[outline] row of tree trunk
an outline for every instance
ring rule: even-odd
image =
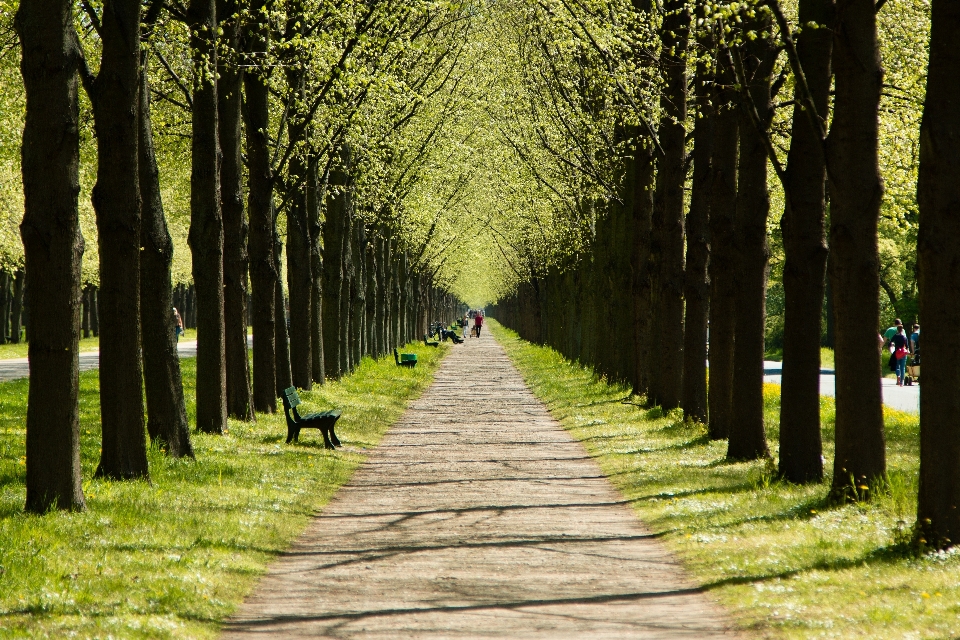
[[[829,30],[804,29],[793,56],[805,79],[797,84],[794,130],[787,166],[782,168],[773,152],[769,131],[777,87],[772,76],[779,49],[773,38],[772,11],[744,11],[744,28],[763,36],[727,43],[722,22],[699,34],[694,46],[700,62],[688,96],[685,58],[690,17],[683,3],[668,3],[662,29],[663,116],[655,139],[637,130],[622,160],[624,169],[619,196],[600,211],[588,254],[534,276],[494,312],[526,338],[549,344],[610,378],[630,382],[636,392],[666,409],[682,407],[686,418],[707,424],[712,438],[727,438],[730,459],[752,459],[768,456],[763,410],[763,362],[767,273],[768,163],[774,164],[787,196],[784,217],[786,319],[780,469],[786,479],[797,482],[819,481],[823,475],[819,414],[819,342],[827,251],[824,224],[827,161],[846,170],[832,180],[834,289],[845,303],[836,305],[838,370],[838,460],[834,475],[834,490],[859,497],[885,475],[877,341],[879,287],[866,265],[876,252],[878,208],[848,209],[855,202],[879,203],[876,124],[878,106],[875,19],[858,10],[860,0],[851,0],[840,21],[841,31],[863,33],[862,39],[836,39]],[[803,19],[827,24],[835,20],[831,0],[802,0],[800,10]],[[837,87],[829,149],[838,159],[826,158],[823,131],[831,74],[835,72]],[[687,102],[696,107],[692,157],[685,156]],[[830,53],[835,39],[844,63],[831,70]],[[682,215],[683,193],[688,177],[692,177],[688,212]],[[871,71],[845,61],[860,58],[874,62]],[[846,92],[848,83],[860,83],[856,92]],[[872,122],[874,132],[855,133]],[[705,366],[710,357],[709,393]]]
[[[21,231],[25,252],[25,289],[34,318],[29,346],[30,382],[27,416],[27,510],[84,509],[79,459],[78,347],[81,325],[99,335],[102,447],[97,476],[114,479],[149,479],[146,433],[173,457],[193,456],[171,308],[179,303],[187,326],[198,328],[197,430],[217,434],[225,432],[227,415],[252,421],[256,410],[274,412],[278,395],[292,383],[302,388],[350,373],[365,356],[379,356],[423,334],[430,319],[450,319],[460,309],[453,297],[432,286],[432,270],[383,228],[363,223],[353,203],[349,148],[336,169],[321,176],[316,157],[296,152],[284,181],[275,176],[267,136],[269,117],[264,71],[240,73],[237,7],[212,0],[191,0],[186,14],[196,66],[192,102],[191,246],[194,282],[190,287],[171,287],[172,241],[166,225],[152,131],[147,49],[140,38],[149,38],[164,4],[151,2],[142,16],[140,0],[106,0],[100,12],[84,7],[103,44],[96,75],[85,60],[74,31],[73,4],[62,0],[23,0],[16,16],[27,101],[22,157],[25,209]],[[92,104],[98,153],[97,181],[92,193],[99,241],[100,287],[80,290],[80,267],[84,244],[78,220],[78,79]],[[289,305],[280,278],[281,255],[274,195],[286,202]],[[250,53],[263,52],[269,24],[251,21],[245,41]],[[245,208],[241,154],[245,115],[249,197]],[[252,321],[254,337],[253,394],[247,349],[247,321]],[[219,28],[234,47],[221,57],[214,37]],[[240,109],[244,89],[248,108]]]
[[[493,307],[491,314],[529,340],[543,343],[613,379],[625,381],[663,408],[682,406],[687,417],[706,422],[712,438],[729,438],[728,458],[745,459],[769,456],[764,432],[762,395],[767,244],[767,165],[772,163],[784,188],[786,205],[782,223],[786,258],[784,274],[786,305],[780,428],[780,474],[793,482],[819,481],[823,475],[819,396],[819,340],[828,253],[832,327],[836,342],[836,444],[832,493],[838,498],[865,499],[884,486],[886,474],[878,347],[879,303],[878,219],[883,193],[878,154],[878,109],[883,76],[877,43],[876,6],[871,0],[800,0],[799,24],[827,24],[831,29],[804,29],[795,41],[777,2],[768,2],[771,12],[751,11],[741,17],[753,33],[770,34],[776,17],[795,80],[793,131],[786,167],[779,166],[769,134],[775,86],[771,76],[778,44],[764,34],[737,46],[722,42],[723,24],[717,23],[718,40],[700,42],[718,62],[715,78],[707,65],[698,65],[694,86],[698,115],[694,131],[692,195],[687,215],[686,260],[664,247],[675,241],[671,189],[681,189],[687,176],[676,172],[674,132],[683,115],[672,106],[686,103],[685,82],[676,83],[668,58],[665,67],[665,109],[678,119],[661,123],[659,145],[641,138],[626,161],[621,202],[598,221],[590,252],[565,265],[533,274],[513,295]],[[921,312],[924,322],[924,392],[921,398],[921,466],[917,532],[919,544],[945,548],[960,540],[960,395],[960,348],[954,334],[960,309],[957,270],[960,242],[960,114],[955,107],[960,93],[959,54],[951,39],[960,25],[960,11],[954,2],[933,2],[929,74],[922,126],[919,181],[920,231],[918,243]],[[674,55],[682,48],[683,11],[666,4],[664,46]],[[675,270],[686,271],[683,326],[671,307],[676,296]],[[829,252],[825,226],[825,192],[830,191]],[[832,80],[835,87],[829,133],[826,128]],[[650,157],[656,155],[657,179],[653,188]],[[705,366],[708,344],[710,368],[708,397]],[[676,336],[678,327],[686,334],[681,345]]]

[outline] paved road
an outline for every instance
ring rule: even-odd
[[[29,363],[27,358],[0,360],[0,382],[29,377]],[[80,352],[79,357],[79,370],[83,371],[99,368],[99,350]],[[178,351],[181,358],[196,357],[197,345],[196,339],[191,341],[183,341],[178,343]]]
[[[920,386],[898,387],[895,379],[884,378],[881,381],[884,404],[899,410],[912,413],[919,413]],[[826,369],[820,371],[820,395],[835,396],[835,376],[832,370]],[[765,381],[780,384],[781,380],[782,362],[764,361]]]
[[[580,445],[552,419],[544,407],[531,393],[498,344],[485,331],[480,339],[470,338],[447,357],[428,391],[412,405],[354,477],[275,564],[225,628],[225,638],[465,638],[711,638],[735,636],[722,612],[691,584],[674,559],[644,527]]]

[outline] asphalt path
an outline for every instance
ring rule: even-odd
[[[29,358],[17,358],[0,360],[0,382],[29,377]],[[80,371],[99,368],[99,350],[81,352],[78,357]],[[195,357],[197,353],[197,344],[196,340],[178,342],[178,352],[181,358]]]
[[[912,386],[897,387],[895,379],[883,378],[881,384],[884,404],[900,411],[919,414],[920,385],[916,384]],[[836,392],[836,381],[834,371],[829,369],[822,369],[820,377],[820,395],[835,396]],[[764,381],[779,384],[782,378],[782,362],[764,361]]]

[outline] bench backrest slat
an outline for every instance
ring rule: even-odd
[[[284,393],[287,399],[290,408],[294,408],[301,404],[301,401],[298,395],[297,391],[295,387],[291,387],[284,390]]]

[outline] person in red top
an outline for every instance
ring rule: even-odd
[[[476,337],[479,339],[480,335],[483,322],[483,317],[482,313],[478,312],[474,320],[474,325]]]

